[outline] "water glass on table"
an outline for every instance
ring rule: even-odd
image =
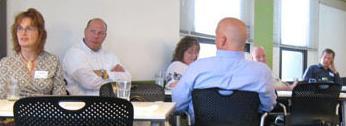
[[[123,80],[119,80],[117,81],[116,82],[116,89],[117,93],[116,93],[118,98],[120,98],[125,99],[129,101],[130,99],[131,83],[131,81]]]
[[[155,74],[155,83],[160,86],[163,87],[164,87],[165,73],[166,72],[161,71],[160,72]]]
[[[9,86],[8,84],[8,88],[7,97],[6,99],[11,100],[18,100],[19,98],[19,92],[18,81],[14,79],[11,79],[11,82]]]

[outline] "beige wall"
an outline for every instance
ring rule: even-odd
[[[46,46],[46,50],[63,58],[65,51],[73,44],[81,41],[83,34],[83,30],[88,20],[94,17],[102,17],[108,24],[108,35],[105,41],[104,48],[116,54],[132,75],[134,80],[145,80],[154,78],[154,74],[168,65],[171,58],[172,52],[179,37],[179,0],[8,0],[7,6],[8,36],[8,43],[10,43],[10,25],[13,23],[14,17],[17,13],[31,7],[39,10],[44,16],[48,33],[48,37]],[[12,45],[8,44],[9,54]]]
[[[345,77],[346,75],[346,66],[345,68],[346,60],[346,56],[345,58],[346,52],[346,11],[332,7],[321,4],[320,7],[320,18],[319,26],[320,28],[319,33],[319,37],[318,58],[324,48],[330,48],[334,50],[336,54],[335,63],[336,67],[339,72],[341,76]]]

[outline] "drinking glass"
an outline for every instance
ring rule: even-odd
[[[165,73],[164,71],[160,71],[160,72],[155,74],[155,83],[160,86],[163,87],[164,87]]]
[[[15,79],[11,79],[11,82],[8,86],[7,99],[10,100],[18,100],[19,98],[19,92],[18,81]]]
[[[120,98],[125,99],[129,101],[130,99],[131,83],[131,81],[123,80],[120,80],[116,81],[116,83],[117,97]]]

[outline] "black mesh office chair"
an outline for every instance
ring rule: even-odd
[[[103,84],[100,88],[99,94],[100,96],[109,97],[117,97],[116,93],[113,91],[112,83],[105,83],[107,84]]]
[[[192,101],[194,109],[195,119],[195,125],[198,126],[254,126],[259,125],[259,119],[260,121],[258,110],[260,103],[258,93],[255,92],[234,90],[232,94],[228,95],[224,95],[219,93],[220,88],[210,88],[206,89],[194,89],[192,93]]]
[[[46,97],[29,97],[21,99],[15,102],[14,107],[14,114],[15,122],[16,126],[132,126],[133,120],[133,106],[129,101],[121,99],[109,97],[85,96],[48,96]],[[68,108],[66,109],[63,104],[68,105],[69,101],[76,106],[76,103],[84,103],[85,105],[80,108],[75,109],[71,110]]]
[[[295,87],[292,92],[292,96],[291,113],[287,117],[285,123],[286,126],[303,126],[307,125],[312,126],[327,125],[325,126],[339,125],[338,108],[338,100],[341,88],[341,85],[337,84],[329,83],[312,83],[306,84],[300,84]]]
[[[131,81],[132,84],[130,97],[131,101],[148,102],[160,101],[164,101],[165,96],[164,92],[164,88],[158,85],[156,85],[154,81]],[[100,89],[100,96],[112,97],[116,97],[116,94],[113,92],[112,83],[108,83],[103,85],[102,85]]]
[[[340,83],[342,86],[346,86],[346,77],[340,77]]]
[[[164,90],[164,88],[154,83],[156,82],[153,81],[134,81],[132,82],[131,95],[131,100],[134,101],[147,101],[151,102],[158,101],[164,101],[165,97]]]

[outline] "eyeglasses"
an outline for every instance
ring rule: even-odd
[[[37,28],[33,26],[29,26],[24,28],[25,27],[19,26],[18,25],[16,29],[18,33],[19,32],[27,32],[31,33],[37,30]]]
[[[88,30],[95,35],[99,35],[103,36],[107,34],[106,33],[105,31],[101,31],[95,30],[91,29],[93,30]]]

